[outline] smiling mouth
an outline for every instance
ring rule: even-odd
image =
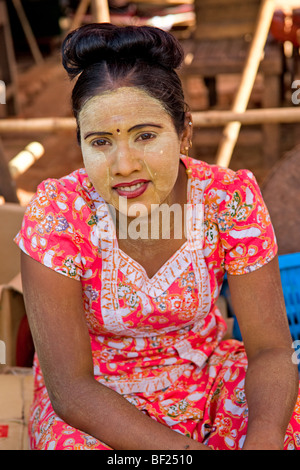
[[[144,181],[135,181],[131,183],[122,183],[113,187],[113,188],[117,193],[119,196],[129,198],[135,198],[141,196],[146,190],[150,181],[142,180]]]

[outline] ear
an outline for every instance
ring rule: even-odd
[[[180,150],[182,154],[187,155],[188,153],[189,148],[193,147],[192,146],[193,125],[192,120],[192,115],[190,111],[185,112],[185,117],[184,128],[181,137],[181,143]]]

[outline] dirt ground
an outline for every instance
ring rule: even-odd
[[[51,54],[46,57],[42,65],[34,65],[32,58],[27,57],[17,63],[18,69],[18,91],[20,106],[20,111],[17,117],[24,118],[51,117],[71,117],[70,95],[72,87],[61,64],[59,47],[55,47]],[[54,134],[36,133],[31,134],[1,135],[6,158],[8,162],[31,142],[36,140],[44,146],[44,155],[37,161],[22,175],[16,179],[17,193],[22,205],[26,205],[39,183],[46,178],[51,177],[58,178],[74,170],[82,165],[81,153],[74,132],[61,132]],[[264,161],[262,153],[262,135],[260,126],[251,126],[242,130],[230,164],[232,169],[245,168],[251,169],[261,184],[271,168]],[[211,129],[201,130],[195,130],[193,152],[192,156],[214,164],[218,144],[222,129]],[[219,98],[217,109],[230,109],[231,104],[238,84],[238,76],[223,76],[218,78],[217,86]],[[284,154],[300,143],[300,124],[293,125],[280,125],[281,141],[280,156]],[[190,84],[191,109],[199,111],[208,109],[207,90],[201,79],[193,79]],[[251,98],[250,107],[260,106],[261,97],[263,92],[263,79],[258,76]],[[289,73],[285,78],[285,93],[282,106],[292,106],[291,99],[291,77]]]

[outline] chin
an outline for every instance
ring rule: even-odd
[[[138,202],[134,202],[136,203],[131,203],[128,207],[127,213],[126,215],[130,218],[139,218],[148,217],[148,216],[151,212],[151,207],[148,207],[148,205]]]

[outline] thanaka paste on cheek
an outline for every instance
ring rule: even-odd
[[[95,154],[92,149],[87,146],[82,146],[82,152],[84,165],[90,180],[93,184],[94,187],[101,196],[101,190],[99,193],[99,183],[96,176],[98,172],[99,166],[105,165],[106,161],[106,157],[103,152],[99,151]],[[106,177],[105,180],[101,180],[102,189],[103,189],[103,185],[108,188],[109,186],[109,177]]]
[[[104,152],[99,149],[99,148],[92,146],[90,140],[84,140],[82,129],[81,131],[81,148],[83,159],[84,165],[90,180],[97,192],[101,195],[100,185],[97,178],[97,174],[99,174],[99,170],[107,166],[107,158]],[[80,112],[79,117],[79,122],[85,124],[81,127],[86,127],[93,126],[93,116],[95,101],[95,97],[85,103],[85,104]],[[110,188],[109,179],[109,169],[107,169],[106,174],[106,178],[101,180],[102,191],[105,186],[105,188]]]
[[[162,134],[163,140],[167,145],[162,145],[162,139],[150,143],[145,146],[144,153],[144,161],[148,171],[156,185],[156,189],[165,196],[171,193],[175,185],[178,175],[178,171],[180,151],[179,145],[174,139],[174,135],[170,132],[165,132]],[[153,161],[153,158],[146,159],[147,154],[151,154],[158,158],[160,162],[160,169],[161,173],[167,172],[168,178],[160,179],[158,172],[152,171],[147,161]],[[174,157],[170,162],[170,154],[178,157],[178,161],[174,163]],[[169,148],[167,153],[165,147]],[[158,199],[156,203],[160,202]]]

